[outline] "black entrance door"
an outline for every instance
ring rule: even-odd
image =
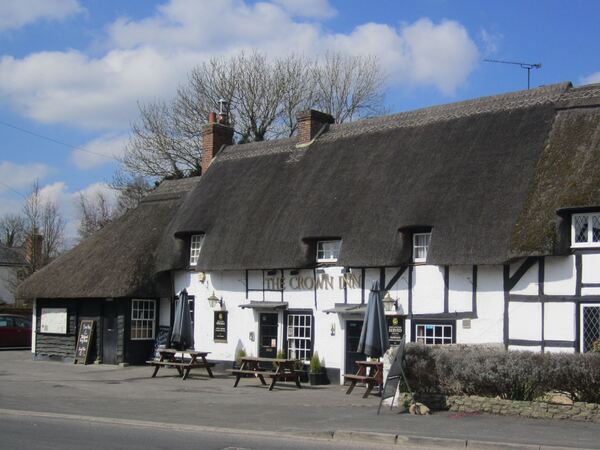
[[[102,363],[107,364],[117,364],[117,341],[118,331],[117,306],[115,301],[106,301],[104,304],[103,327],[102,334]]]
[[[363,320],[348,320],[346,323],[346,346],[345,369],[345,374],[351,374],[356,373],[357,369],[355,362],[359,360],[365,360],[366,358],[365,354],[357,351],[359,341],[363,324]]]
[[[277,353],[278,316],[278,313],[260,313],[259,336],[259,357],[275,358]]]

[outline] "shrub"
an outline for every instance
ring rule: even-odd
[[[317,374],[321,373],[321,363],[317,352],[314,352],[311,358],[310,363],[310,367],[309,371],[313,374]]]
[[[600,353],[600,339],[597,339],[597,340],[593,342],[591,350],[591,352],[598,353]]]
[[[247,356],[247,354],[244,348],[242,347],[237,351],[236,355],[236,359],[235,359],[237,367],[241,366],[241,359]]]
[[[417,344],[409,344],[406,351],[407,375],[411,389],[419,393],[441,393],[449,395],[475,395],[516,400],[532,400],[550,391],[556,390],[568,393],[575,401],[600,402],[600,353],[574,354],[537,353],[518,351],[507,351],[497,348],[478,346],[428,346]]]

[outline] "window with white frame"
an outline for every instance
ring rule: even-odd
[[[287,317],[287,355],[289,359],[297,359],[306,362],[310,361],[312,349],[312,322],[313,318],[311,314],[301,313],[290,313]]]
[[[200,252],[204,238],[204,234],[191,235],[190,252],[190,266],[196,266],[197,264]]]
[[[450,344],[454,342],[453,333],[454,324],[450,323],[415,323],[415,342],[430,345]]]
[[[572,214],[571,243],[572,247],[600,247],[600,213],[595,213],[591,214]]]
[[[132,299],[131,316],[131,340],[149,340],[155,338],[156,300],[150,300]]]
[[[429,245],[431,237],[431,232],[426,232],[422,233],[413,233],[413,262],[426,262],[428,250]]]
[[[338,260],[341,244],[341,240],[325,240],[321,241],[317,241],[317,262],[330,263],[335,262]]]

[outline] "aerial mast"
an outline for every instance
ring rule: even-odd
[[[520,66],[522,68],[527,70],[527,89],[530,89],[530,74],[532,69],[540,69],[543,65],[540,63],[529,63],[510,61],[498,60],[488,59],[484,59],[484,62],[498,63],[516,65]]]

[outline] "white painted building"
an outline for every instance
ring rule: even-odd
[[[173,297],[185,288],[192,300],[196,350],[211,351],[210,358],[230,365],[240,349],[257,356],[274,356],[279,352],[307,361],[316,350],[333,380],[340,380],[347,371],[355,371],[354,360],[364,357],[355,352],[371,284],[376,280],[385,288],[387,311],[395,340],[404,332],[409,341],[431,344],[489,344],[517,350],[587,352],[600,333],[600,84],[574,88],[569,82],[545,87],[338,125],[328,115],[311,110],[299,116],[299,137],[232,146],[233,131],[224,120],[207,124],[203,137],[203,174],[166,223],[148,268],[173,296],[155,295],[124,299],[136,303],[136,315],[143,299],[144,316],[155,318],[144,322],[132,315],[137,340],[142,328],[144,339],[153,340],[159,326],[170,326]],[[60,298],[62,285],[50,294],[38,274],[36,296],[41,299]],[[112,254],[125,246],[113,241]],[[134,330],[125,319],[124,334]]]

